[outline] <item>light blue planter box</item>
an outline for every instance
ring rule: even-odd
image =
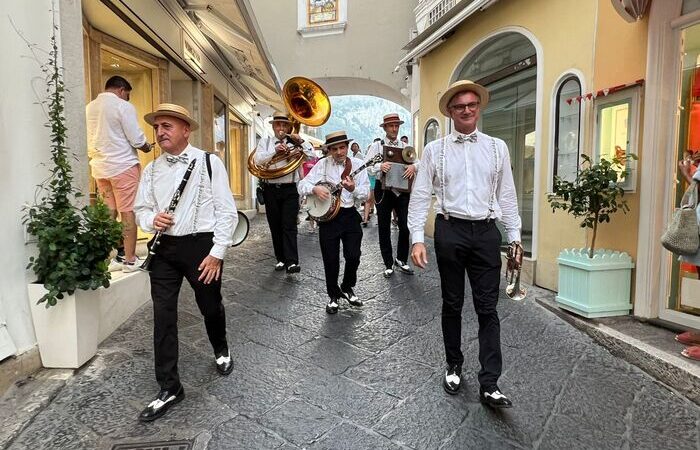
[[[601,249],[594,252],[593,258],[588,258],[587,249],[565,249],[558,256],[559,269],[558,286],[559,291],[556,300],[559,307],[588,318],[627,315],[632,308],[630,301],[631,271],[634,266],[630,256],[624,252]]]

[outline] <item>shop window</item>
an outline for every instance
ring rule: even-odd
[[[298,31],[303,37],[319,36],[342,33],[345,28],[347,20],[347,0],[297,0],[298,8]]]
[[[557,89],[556,100],[556,112],[553,165],[553,173],[554,177],[558,176],[567,181],[574,181],[577,175],[578,170],[580,138],[580,119],[581,103],[574,98],[581,95],[581,86],[579,80],[573,76],[564,80]]]
[[[440,129],[438,121],[434,119],[430,119],[426,125],[425,128],[423,145],[425,146],[430,142],[439,138]]]
[[[247,174],[248,138],[248,126],[232,112],[229,112],[229,134],[230,140],[229,155],[230,161],[227,166],[229,174],[231,190],[234,196],[241,197],[245,195],[246,178]]]
[[[214,107],[213,129],[214,137],[214,149],[213,153],[217,155],[224,163],[228,167],[227,123],[226,116],[227,109],[226,104],[217,97],[214,97],[213,107]]]
[[[616,157],[621,163],[619,167],[619,179],[624,189],[630,191],[635,188],[636,176],[636,167],[635,160],[626,156],[632,153],[637,153],[638,105],[638,89],[632,89],[595,100],[596,122],[595,160],[599,161],[604,159],[611,161]],[[623,174],[626,169],[628,174]]]

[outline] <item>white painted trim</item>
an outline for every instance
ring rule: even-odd
[[[454,82],[468,56],[483,43],[502,34],[515,32],[520,34],[527,38],[535,48],[537,59],[537,69],[536,74],[537,92],[535,126],[535,159],[533,204],[532,237],[532,251],[531,258],[533,261],[537,259],[539,224],[541,190],[538,181],[541,177],[542,139],[543,132],[542,127],[544,88],[544,72],[545,62],[543,46],[537,38],[532,32],[525,28],[517,26],[507,26],[485,35],[471,46],[467,50],[454,68],[450,77],[450,83]],[[451,127],[444,128],[451,131]],[[448,125],[450,121],[448,117],[447,121]],[[486,3],[484,2],[474,2],[477,3]]]
[[[700,316],[698,316],[673,310],[667,308],[663,308],[659,313],[659,318],[664,320],[678,324],[689,328],[696,329],[700,329]]]
[[[675,180],[673,173],[676,165],[675,152],[664,150],[676,148],[678,117],[678,73],[680,62],[680,30],[670,30],[669,23],[680,15],[683,0],[667,0],[663,2],[652,2],[649,16],[645,86],[642,152],[640,159],[639,217],[634,308],[634,315],[647,318],[658,317],[661,311],[665,309],[671,262],[670,254],[659,244],[659,239],[665,228],[670,209],[670,180]]]
[[[553,189],[554,156],[555,144],[554,140],[557,120],[556,113],[557,108],[556,101],[557,93],[564,82],[574,76],[578,81],[581,88],[581,94],[587,92],[587,89],[583,72],[578,69],[573,68],[569,68],[562,73],[554,83],[551,95],[550,104],[549,137],[547,169],[547,181],[546,190],[550,193]],[[586,122],[585,111],[587,106],[585,102],[581,102],[579,115],[579,155],[583,152],[584,146],[584,130],[586,130]]]

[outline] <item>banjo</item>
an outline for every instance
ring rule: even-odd
[[[339,213],[341,206],[341,202],[340,198],[343,187],[341,183],[334,184],[326,181],[320,181],[315,185],[325,187],[331,194],[328,198],[324,200],[312,193],[307,196],[307,206],[310,208],[308,212],[311,218],[319,222],[326,222],[332,220]],[[384,159],[380,153],[367,161],[349,175],[351,178],[369,166],[380,162]]]

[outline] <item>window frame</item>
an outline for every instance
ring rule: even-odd
[[[628,155],[632,153],[639,156],[639,137],[638,133],[640,116],[639,112],[641,96],[641,86],[636,86],[609,95],[593,99],[594,117],[594,130],[593,163],[599,162],[601,157],[600,144],[600,135],[601,131],[600,120],[600,114],[603,109],[610,107],[627,103],[629,107],[627,130],[627,147],[625,150]],[[627,157],[625,167],[628,171],[628,176],[621,185],[625,192],[636,193],[637,177],[637,160]]]
[[[428,143],[433,141],[427,141],[427,136],[428,128],[433,125],[435,125],[437,129],[437,131],[436,136],[434,140],[437,140],[441,138],[440,133],[440,125],[439,121],[435,118],[434,117],[430,117],[424,126],[423,131],[423,147],[425,147]]]
[[[576,81],[578,84],[578,96],[581,96],[583,92],[583,85],[579,77],[574,74],[567,74],[559,81],[554,98],[555,107],[554,126],[554,133],[552,161],[552,175],[550,181],[553,187],[554,180],[557,175],[559,150],[560,101],[563,87],[570,81]],[[578,169],[580,161],[582,135],[582,124],[583,102],[574,99],[578,104],[578,122],[577,145],[577,158],[576,156],[577,166],[576,175],[578,175]]]

